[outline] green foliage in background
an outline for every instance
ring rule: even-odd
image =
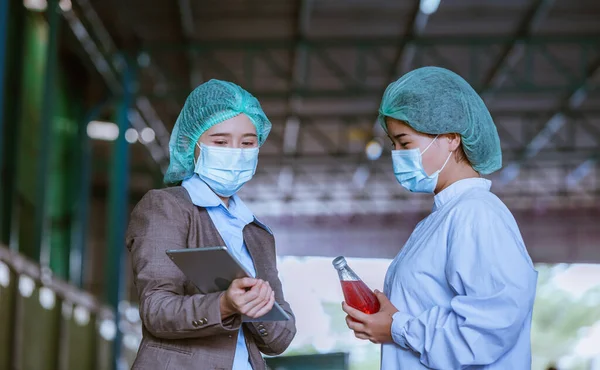
[[[539,271],[537,292],[534,311],[531,337],[532,341],[533,370],[546,370],[549,365],[557,363],[561,358],[572,354],[574,349],[584,330],[600,320],[600,285],[579,297],[556,286],[552,279],[567,268],[567,265],[554,266],[546,265],[539,265],[535,267]],[[349,330],[345,324],[345,315],[338,304],[328,303],[323,303],[323,309],[330,318],[330,332],[333,337],[345,339],[338,339],[332,352],[345,351],[350,353],[351,370],[379,370],[380,356],[379,346],[373,344],[356,341],[348,336]],[[312,344],[285,353],[288,355],[315,354],[320,353]],[[585,359],[580,359],[567,368],[560,368],[560,370],[586,370],[590,368],[589,361]]]
[[[535,304],[531,337],[532,341],[533,365],[533,370],[543,370],[551,363],[557,363],[559,359],[572,353],[583,328],[589,327],[600,320],[600,311],[598,307],[600,303],[600,286],[588,291],[581,297],[577,297],[557,287],[551,280],[563,268],[559,266],[538,265],[538,286]],[[561,368],[560,370],[589,370],[589,362],[582,358],[578,363],[568,369]]]

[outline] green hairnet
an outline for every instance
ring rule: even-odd
[[[165,184],[175,184],[192,176],[194,171],[194,152],[196,144],[202,134],[215,125],[243,113],[247,115],[256,128],[259,146],[263,144],[271,129],[271,124],[261,107],[257,99],[241,87],[233,83],[213,79],[200,85],[190,93],[181,111],[173,129],[169,142],[170,160],[169,166],[164,178]]]
[[[387,132],[385,117],[391,117],[405,122],[416,131],[433,135],[451,133],[460,134],[464,151],[473,168],[481,174],[486,175],[498,170],[502,167],[502,156],[499,138],[496,127],[488,110],[483,101],[475,91],[463,78],[451,71],[437,67],[424,67],[409,72],[388,86],[383,96],[379,111],[379,122]]]

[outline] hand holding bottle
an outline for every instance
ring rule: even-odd
[[[333,260],[333,265],[337,270],[341,283],[345,301],[348,305],[367,314],[372,314],[378,312],[380,308],[379,302],[375,295],[368,287],[348,265],[344,257],[340,256]]]
[[[384,294],[376,290],[375,294],[380,306],[379,312],[372,314],[366,314],[350,306],[343,301],[342,308],[348,315],[346,319],[347,326],[354,331],[357,338],[370,341],[377,344],[389,343],[393,343],[393,339],[391,333],[391,328],[393,320],[393,316],[398,310],[389,300]]]
[[[275,301],[274,292],[267,281],[247,277],[245,278],[237,279],[233,281],[225,293],[220,297],[221,315],[223,319],[235,314],[241,314],[253,318],[261,317],[271,310]]]

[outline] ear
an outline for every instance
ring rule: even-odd
[[[445,139],[448,140],[449,148],[450,152],[456,152],[461,145],[461,136],[455,133],[445,134]]]

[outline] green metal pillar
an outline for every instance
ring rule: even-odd
[[[107,257],[105,265],[105,285],[106,301],[115,309],[115,325],[119,328],[119,320],[118,303],[123,298],[124,286],[125,238],[129,208],[129,145],[125,138],[125,132],[130,126],[128,115],[129,108],[132,104],[133,96],[134,65],[127,57],[127,65],[122,80],[123,93],[117,116],[117,122],[119,129],[119,135],[113,147],[113,151],[109,197],[108,227],[109,231],[107,251]],[[113,367],[117,370],[117,363],[120,357],[121,347],[121,334],[119,329],[113,343],[113,356],[114,360]]]
[[[25,12],[23,32],[23,44],[22,71],[18,87],[21,91],[20,95],[15,97],[20,113],[15,121],[21,134],[16,139],[15,147],[16,177],[15,192],[12,198],[13,205],[10,235],[10,247],[33,260],[38,260],[39,256],[34,245],[35,231],[34,221],[37,208],[36,193],[36,186],[40,180],[38,176],[38,165],[42,156],[40,150],[40,141],[43,102],[44,94],[44,84],[48,44],[48,34],[49,28],[46,19],[40,13]],[[8,125],[6,130],[14,125]]]
[[[5,78],[7,66],[7,55],[8,23],[9,0],[0,0],[0,143],[3,143],[4,123],[4,111],[5,99],[4,95],[5,89]],[[0,173],[0,193],[3,189],[4,180],[1,170]],[[3,163],[2,151],[0,151],[0,164]]]
[[[60,73],[55,90],[55,105],[54,118],[52,124],[52,146],[50,156],[51,160],[49,182],[47,186],[48,207],[46,213],[49,221],[49,266],[54,275],[64,280],[69,280],[70,265],[71,229],[76,201],[76,188],[77,162],[80,156],[78,148],[78,123],[81,119],[81,99],[68,90],[67,77],[64,73]]]
[[[57,71],[58,47],[58,29],[60,21],[59,0],[47,0],[47,14],[49,33],[47,48],[42,105],[42,113],[40,125],[40,146],[36,190],[36,209],[34,221],[33,255],[39,260],[43,267],[49,266],[50,253],[47,191],[49,183],[52,136],[52,125],[54,117],[55,93],[55,87]]]
[[[74,214],[72,219],[71,230],[70,273],[70,282],[80,288],[84,286],[85,256],[88,232],[92,170],[92,153],[91,142],[86,130],[88,123],[97,117],[106,104],[106,100],[95,106],[85,115],[78,128],[77,142],[79,154],[77,161],[77,175],[75,188],[77,193]]]
[[[15,0],[4,0],[9,2],[10,16],[7,20],[8,39],[5,50],[11,50],[10,54],[5,54],[4,74],[5,72],[4,85],[0,85],[0,95],[4,94],[0,100],[0,104],[4,103],[0,117],[5,122],[20,122],[22,104],[23,62],[25,11],[21,1]],[[11,224],[15,219],[14,215],[16,192],[18,154],[17,145],[19,141],[21,128],[20,124],[5,125],[2,136],[0,134],[0,157],[4,160],[0,160],[0,242],[9,246],[11,237]]]

